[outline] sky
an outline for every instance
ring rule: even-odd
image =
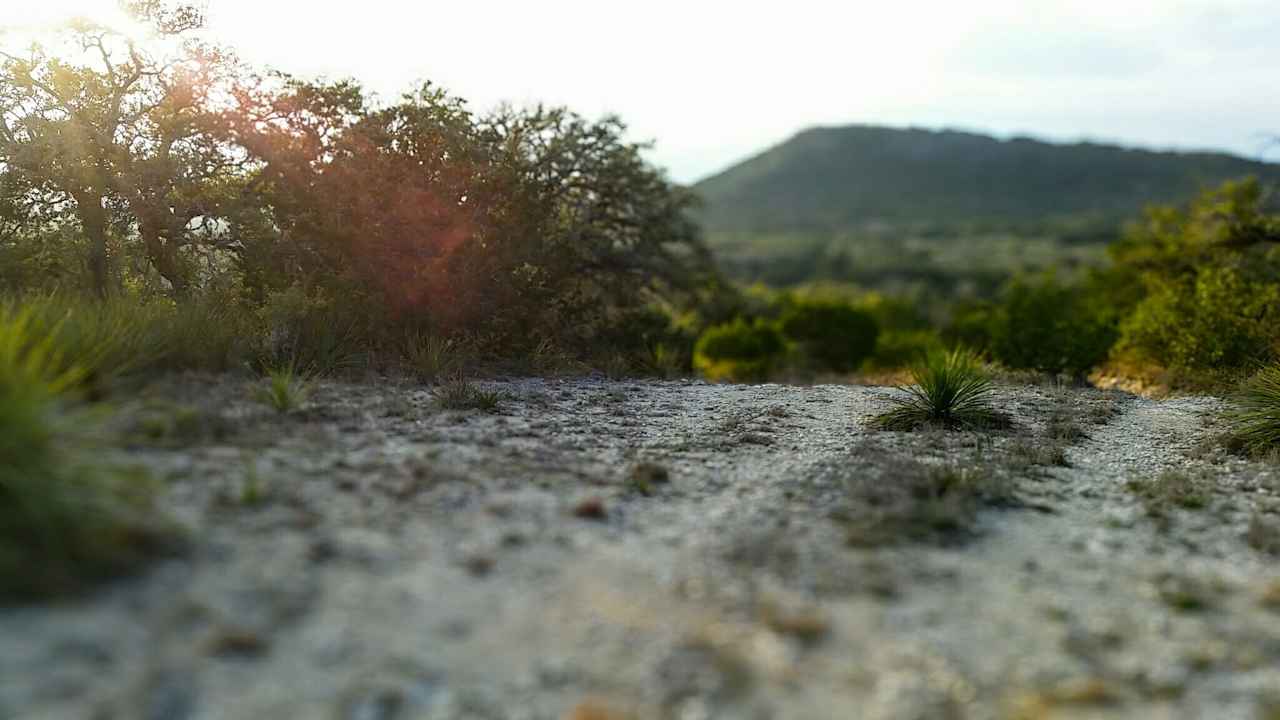
[[[634,139],[654,141],[649,157],[682,183],[701,179],[811,126],[861,123],[948,128],[1067,141],[1087,139],[1162,148],[1226,150],[1280,161],[1280,147],[1266,141],[1280,132],[1280,4],[1274,0],[982,0],[722,2],[718,0],[447,0],[206,0],[210,35],[249,61],[305,77],[355,78],[388,100],[425,79],[442,85],[482,111],[502,102],[560,104],[592,117],[615,112],[629,124]],[[12,37],[74,15],[111,19],[114,0],[6,0],[0,8],[0,26]]]

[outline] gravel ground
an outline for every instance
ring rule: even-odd
[[[1280,470],[1213,450],[1214,398],[1149,399],[1085,389],[1000,387],[998,404],[1013,415],[1014,429],[997,432],[873,432],[864,425],[894,391],[884,388],[538,379],[483,383],[504,395],[495,412],[438,410],[431,388],[401,383],[319,384],[300,411],[282,416],[252,401],[242,378],[184,376],[154,386],[121,410],[119,423],[136,440],[127,457],[168,480],[163,504],[190,530],[189,550],[73,603],[0,609],[0,718],[188,719],[620,718],[1280,718],[1280,564]],[[930,515],[929,531],[857,537],[858,522],[886,517],[874,494],[922,467],[949,470],[960,484],[995,478],[1005,490],[970,517]],[[1055,462],[1035,454],[1051,447],[1056,412],[1084,424]]]

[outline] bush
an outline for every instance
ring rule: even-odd
[[[1032,370],[1053,374],[1067,373],[1080,379],[1106,358],[1117,337],[1115,326],[1106,315],[1098,311],[1082,287],[1060,284],[1051,273],[1034,282],[1022,278],[1009,284],[991,320],[991,350],[994,358],[1011,369]]]
[[[918,365],[930,354],[945,352],[945,345],[936,331],[927,329],[913,330],[894,329],[883,332],[879,335],[875,352],[868,364],[875,369],[891,370]]]
[[[786,341],[775,325],[762,319],[750,322],[740,318],[731,323],[715,326],[705,331],[699,338],[695,347],[694,368],[710,380],[758,381],[766,379],[772,371],[776,369],[787,349]]]
[[[886,430],[913,430],[926,425],[934,424],[949,428],[975,429],[1007,426],[1010,421],[1006,415],[995,410],[991,404],[994,393],[993,383],[977,356],[966,350],[959,349],[948,352],[930,353],[921,364],[912,369],[913,384],[902,389],[906,395],[893,398],[895,405],[893,409],[872,419],[872,426]]]
[[[170,530],[157,520],[151,502],[151,486],[144,475],[122,469],[102,460],[97,434],[99,419],[93,412],[72,402],[72,393],[84,378],[84,370],[65,362],[57,349],[56,329],[42,328],[32,311],[0,313],[0,598],[23,598],[73,589],[89,581],[137,567],[158,548]]]
[[[1250,280],[1237,268],[1205,266],[1196,270],[1193,276],[1159,283],[1122,325],[1121,349],[1141,359],[1154,362],[1164,367],[1181,370],[1220,370],[1244,368],[1272,356],[1274,344],[1280,339],[1280,284]]]
[[[1264,455],[1280,451],[1280,365],[1273,365],[1260,371],[1244,383],[1233,399],[1232,408],[1228,413],[1233,429],[1234,439],[1247,451],[1253,454]]]
[[[806,300],[793,304],[783,315],[779,324],[783,334],[797,345],[807,360],[818,369],[833,372],[850,372],[856,370],[874,352],[879,329],[871,315],[848,304],[834,301]]]
[[[1251,369],[1257,362],[1275,359],[1280,341],[1280,251],[1275,244],[1280,238],[1280,218],[1256,180],[1228,183],[1204,194],[1182,207],[1150,208],[1143,222],[1131,226],[1123,239],[1111,249],[1118,281],[1141,291],[1133,300],[1133,310],[1120,326],[1121,336],[1117,351],[1124,360],[1177,371],[1175,375],[1193,377]]]

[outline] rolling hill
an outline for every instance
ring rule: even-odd
[[[847,280],[874,287],[922,283],[949,291],[988,293],[1016,270],[1094,262],[1125,221],[1137,216],[1147,204],[1182,201],[1223,180],[1250,175],[1280,182],[1280,166],[1220,153],[1159,152],[1092,143],[1058,144],[1022,137],[1005,140],[973,133],[856,125],[811,129],[696,184],[694,189],[706,203],[699,216],[712,246],[731,276],[783,285],[814,279]]]

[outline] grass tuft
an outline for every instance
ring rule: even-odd
[[[402,351],[405,362],[410,373],[421,382],[434,382],[454,371],[457,365],[456,349],[452,340],[421,332],[410,332],[406,336]]]
[[[265,385],[257,387],[254,394],[255,399],[281,413],[288,413],[299,408],[309,395],[311,390],[309,377],[299,372],[290,364],[268,371]]]
[[[1232,407],[1228,414],[1235,443],[1249,454],[1264,456],[1280,450],[1280,363],[1263,369],[1244,382],[1233,398]]]
[[[1018,505],[1014,484],[1008,479],[981,467],[950,464],[933,464],[876,453],[858,457],[859,471],[848,476],[845,485],[846,503],[834,512],[833,517],[844,526],[847,543],[862,547],[911,542],[951,544],[975,533],[978,511],[985,507],[1005,507]]]
[[[74,393],[84,380],[85,370],[65,362],[57,347],[57,327],[45,328],[30,310],[0,314],[0,599],[25,599],[75,590],[88,582],[137,568],[163,545],[173,529],[157,519],[152,502],[153,485],[145,474],[102,461],[101,415],[77,402]]]
[[[912,385],[900,388],[906,395],[893,398],[895,408],[872,419],[871,424],[878,429],[908,431],[931,425],[955,429],[984,429],[1008,427],[1011,423],[1009,416],[992,408],[994,392],[993,381],[978,358],[969,351],[957,349],[949,352],[930,353],[921,364],[911,370]]]
[[[435,401],[439,407],[449,410],[479,410],[485,412],[493,412],[497,410],[501,401],[505,398],[505,394],[499,391],[490,391],[466,380],[461,375],[437,387],[435,391]]]
[[[1136,479],[1128,481],[1124,487],[1142,501],[1149,516],[1159,519],[1168,519],[1171,511],[1176,508],[1191,510],[1203,509],[1210,504],[1212,487],[1205,477],[1174,470],[1166,470],[1155,478],[1143,480]]]

